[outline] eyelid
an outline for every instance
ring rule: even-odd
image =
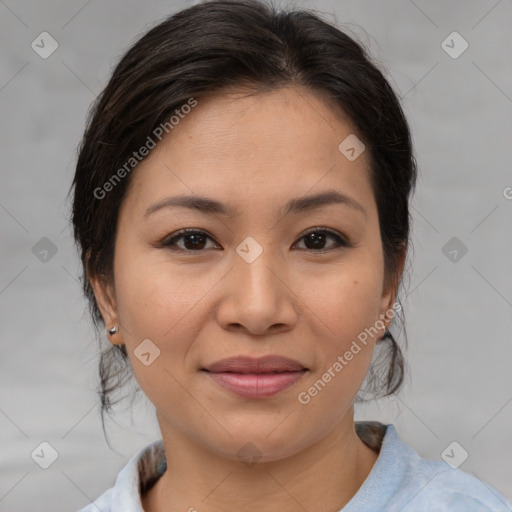
[[[220,246],[220,244],[215,240],[213,236],[206,231],[200,228],[184,228],[179,230],[164,238],[158,245],[159,247],[164,248],[168,246],[171,246],[174,241],[179,239],[188,234],[198,234],[202,235],[211,240],[216,244]],[[199,253],[204,251],[195,251],[178,248],[177,251],[187,252],[192,253]]]
[[[319,232],[326,233],[336,240],[338,245],[334,247],[323,249],[300,249],[301,251],[305,251],[311,253],[325,253],[337,249],[348,247],[353,247],[353,245],[344,234],[330,228],[319,226],[315,226],[310,228],[301,234],[294,243],[292,247],[293,247],[309,234]],[[188,234],[199,234],[204,236],[212,241],[219,246],[221,245],[206,230],[199,228],[183,228],[164,238],[161,242],[157,244],[157,247],[162,248],[168,248],[172,246],[176,247],[176,241]],[[206,249],[198,250],[190,250],[179,248],[175,249],[170,249],[176,252],[202,254]]]
[[[310,249],[300,249],[312,253],[318,253],[320,254],[332,251],[333,250],[348,247],[353,247],[353,245],[344,234],[330,228],[325,227],[321,226],[314,226],[316,227],[309,228],[299,236],[298,240],[293,244],[295,245],[300,241],[306,236],[312,233],[319,232],[326,233],[332,237],[337,240],[338,246],[333,247],[329,248],[316,250]]]
[[[337,231],[330,228],[325,227],[321,226],[314,226],[316,227],[309,228],[304,232],[301,234],[299,238],[301,238],[315,232],[326,232],[332,235],[337,236],[344,238],[342,234]]]

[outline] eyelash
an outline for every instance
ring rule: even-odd
[[[176,252],[199,254],[205,251],[207,249],[192,250],[177,248],[176,242],[188,235],[203,235],[216,243],[214,239],[205,231],[194,228],[186,228],[177,232],[170,237],[165,239],[157,245],[160,248],[166,248]],[[313,233],[324,233],[336,240],[337,246],[324,249],[314,250],[316,249],[298,249],[307,251],[311,253],[326,253],[333,250],[352,247],[352,245],[340,234],[328,228],[320,227],[315,227],[310,229],[299,238],[300,240]]]

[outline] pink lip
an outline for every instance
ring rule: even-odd
[[[308,369],[298,362],[289,358],[278,356],[266,356],[259,358],[254,358],[243,356],[219,361],[203,369],[214,381],[222,387],[240,396],[247,398],[263,398],[272,396],[296,383]]]

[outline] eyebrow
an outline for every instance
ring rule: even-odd
[[[233,208],[215,200],[207,197],[194,195],[180,195],[166,198],[148,207],[144,215],[145,218],[157,211],[165,208],[178,207],[184,207],[208,214],[217,214],[234,217],[238,212]],[[286,203],[284,210],[284,215],[291,213],[301,213],[310,211],[331,204],[340,204],[345,205],[357,211],[367,218],[367,212],[361,204],[351,197],[333,190],[329,190],[317,194],[293,199]]]

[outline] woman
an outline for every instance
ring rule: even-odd
[[[102,412],[111,411],[111,396],[132,372],[142,390],[155,407],[162,438],[134,456],[120,473],[115,485],[81,512],[266,511],[477,511],[506,510],[506,498],[480,481],[442,462],[424,460],[400,439],[393,425],[354,422],[354,402],[365,380],[369,391],[383,397],[398,391],[403,379],[403,356],[389,328],[400,308],[397,297],[410,237],[408,202],[415,184],[416,170],[409,129],[394,91],[357,43],[334,27],[305,11],[278,12],[255,1],[212,1],[183,10],[153,28],[126,53],[94,107],[79,153],[74,183],[73,223],[84,271],[84,288],[96,324],[104,323],[110,343],[100,360]]]

